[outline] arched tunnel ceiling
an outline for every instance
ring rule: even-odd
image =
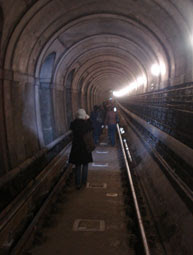
[[[46,0],[32,1],[10,0],[0,3],[4,8],[4,25],[10,27],[10,34],[6,34],[7,30],[2,35],[3,40],[2,49],[4,53],[4,63],[5,69],[12,69],[16,71],[29,74],[38,78],[43,61],[51,52],[56,52],[54,80],[56,85],[63,86],[68,73],[74,69],[73,89],[79,89],[80,81],[83,80],[82,91],[90,84],[97,92],[113,90],[123,87],[125,83],[133,82],[140,76],[146,76],[148,84],[156,79],[150,73],[151,65],[155,63],[164,63],[166,67],[166,73],[156,81],[161,89],[167,82],[173,85],[183,79],[188,82],[192,77],[192,53],[189,40],[192,32],[193,11],[193,4],[191,0],[170,0],[166,1],[160,0],[110,0],[106,1],[80,0]]]

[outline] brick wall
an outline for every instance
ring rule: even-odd
[[[184,85],[179,85],[168,89],[168,88],[157,92],[142,94],[144,95],[133,96],[128,99],[122,99],[121,102],[126,108],[151,124],[155,126],[161,130],[167,133],[188,146],[193,148],[193,84],[186,84]]]

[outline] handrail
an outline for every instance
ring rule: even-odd
[[[23,162],[15,168],[12,169],[4,175],[5,176],[0,177],[0,188],[7,182],[11,180],[16,176],[22,171],[28,167],[36,160],[44,155],[51,150],[55,146],[64,139],[70,136],[71,132],[70,130],[63,135],[59,137],[49,144],[47,145],[39,151],[34,155],[32,157],[28,158]]]
[[[130,184],[132,194],[135,207],[136,212],[139,225],[141,236],[143,244],[143,245],[145,252],[146,255],[150,255],[150,251],[147,240],[143,224],[141,214],[139,208],[137,199],[135,189],[133,183],[131,174],[126,155],[122,139],[120,131],[119,125],[117,122],[117,129],[119,137],[122,150],[126,167]]]

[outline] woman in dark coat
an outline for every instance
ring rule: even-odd
[[[92,125],[89,119],[88,120],[89,116],[86,113],[84,109],[79,109],[77,112],[77,118],[71,123],[70,128],[72,131],[73,135],[72,146],[69,159],[69,162],[76,165],[75,176],[76,187],[80,190],[81,185],[86,185],[88,172],[88,163],[93,161],[92,157],[92,153],[89,153],[86,148],[86,146],[83,140],[83,135],[92,130]]]

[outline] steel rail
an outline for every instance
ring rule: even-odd
[[[185,196],[185,200],[184,198],[183,201],[190,210],[192,213],[193,203],[193,192],[189,187],[184,180],[182,180],[178,174],[175,171],[165,160],[160,154],[159,152],[155,150],[155,148],[148,143],[145,142],[145,146],[150,150],[152,154],[161,165],[163,166],[165,174],[170,182],[175,184],[176,186],[177,193],[179,193]],[[134,131],[140,138],[141,139],[145,141],[143,135],[134,127],[136,126],[131,123],[126,121],[131,127]],[[122,106],[122,110],[127,114],[128,114],[126,109],[125,111]]]
[[[124,141],[126,151],[129,159],[132,164],[132,159],[128,145],[126,139],[122,140]]]
[[[120,131],[119,124],[117,124],[117,129],[121,146],[124,158],[125,164],[126,167],[129,180],[132,194],[134,203],[137,216],[137,218],[139,226],[141,236],[145,253],[146,255],[150,255],[150,251],[147,240],[145,232],[141,215],[139,208],[139,207],[133,182],[130,170],[127,159],[123,143]]]

